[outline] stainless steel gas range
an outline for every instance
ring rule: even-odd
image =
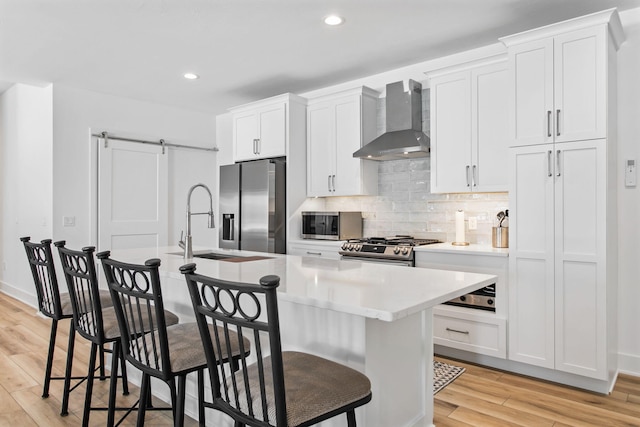
[[[435,239],[417,239],[411,236],[394,236],[381,238],[377,237],[349,240],[342,244],[339,252],[342,260],[352,260],[364,262],[381,263],[412,267],[416,266],[414,247],[442,242]],[[484,288],[444,303],[452,305],[484,310],[495,311],[495,283]]]
[[[413,248],[417,246],[438,243],[442,242],[435,239],[416,239],[410,236],[395,236],[393,237],[376,237],[361,239],[349,240],[342,244],[339,254],[343,260],[353,260],[401,265],[415,267],[415,258]]]

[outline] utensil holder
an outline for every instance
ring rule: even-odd
[[[509,239],[509,227],[492,227],[492,246],[495,248],[507,248],[509,247],[508,243]]]

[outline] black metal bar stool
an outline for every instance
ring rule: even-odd
[[[300,352],[282,351],[281,345],[276,289],[281,279],[277,276],[266,276],[260,279],[260,284],[238,283],[211,278],[195,273],[196,264],[187,264],[180,268],[186,279],[206,355],[213,396],[213,403],[205,402],[206,406],[226,413],[235,420],[235,426],[284,427],[297,427],[310,426],[338,415],[346,414],[349,427],[356,427],[355,409],[371,401],[371,383],[365,375],[353,369],[323,358]],[[240,369],[234,373],[225,372],[217,357],[226,344],[222,338],[232,332],[252,338],[255,362],[244,356],[240,359]],[[223,333],[209,334],[210,324],[218,325],[217,331],[221,329]]]
[[[125,417],[132,411],[134,407],[120,408],[115,405],[116,395],[117,373],[119,363],[122,373],[123,387],[127,382],[125,360],[122,353],[120,331],[114,307],[103,307],[98,297],[99,293],[94,257],[95,247],[86,247],[79,251],[65,248],[65,241],[53,243],[58,249],[65,277],[71,298],[74,325],[77,332],[83,337],[91,342],[91,348],[82,424],[86,427],[89,422],[90,410],[108,410],[107,426],[113,426],[115,421],[115,410],[126,410]],[[109,402],[107,407],[91,407],[92,396],[97,348],[109,343],[113,345],[112,364],[110,378]],[[148,331],[156,327],[152,322],[152,318],[142,316],[143,328]],[[165,312],[166,324],[178,324],[178,318],[173,313]],[[130,307],[129,310],[139,310],[139,307]],[[138,400],[138,404],[147,400]]]
[[[208,367],[196,322],[168,325],[165,319],[159,271],[160,259],[148,259],[144,265],[130,264],[110,259],[110,252],[102,252],[96,255],[101,260],[111,293],[122,339],[122,348],[127,361],[143,372],[140,401],[145,402],[150,398],[149,377],[155,377],[163,381],[169,386],[175,426],[184,426],[185,387],[187,374],[197,372],[199,418],[199,424],[203,427],[205,422],[204,405],[204,386],[203,371]],[[237,335],[232,332],[223,337],[224,344],[217,360],[221,363],[236,361],[249,352],[250,344],[248,340],[239,340]],[[139,405],[138,426],[144,425],[146,405]],[[150,331],[144,328],[145,315],[155,327]],[[215,332],[212,327],[210,334],[222,333],[222,330]]]
[[[49,397],[50,380],[64,380],[61,413],[62,417],[68,415],[69,394],[88,377],[71,376],[75,339],[75,331],[73,321],[70,322],[65,373],[64,377],[51,376],[57,335],[58,321],[65,319],[72,319],[73,315],[71,300],[68,293],[60,293],[51,248],[51,239],[46,239],[38,243],[30,242],[30,237],[21,237],[27,256],[35,285],[39,309],[42,314],[52,319],[42,398]],[[99,291],[98,298],[105,308],[113,305],[108,291]],[[100,377],[104,379],[104,348],[100,346]],[[70,380],[80,380],[72,388]]]

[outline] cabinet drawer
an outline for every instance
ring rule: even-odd
[[[434,343],[441,345],[481,354],[502,358],[506,358],[506,338],[505,323],[504,319],[495,318],[488,321],[483,321],[463,319],[434,313]]]
[[[289,254],[294,255],[310,257],[315,257],[331,259],[340,259],[339,250],[339,246],[334,247],[306,245],[291,245],[289,249]]]

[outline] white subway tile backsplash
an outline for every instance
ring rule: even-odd
[[[455,236],[455,213],[459,208],[465,211],[466,217],[473,216],[477,218],[477,230],[467,230],[466,235],[468,240],[475,243],[491,244],[491,228],[494,224],[494,219],[497,212],[508,208],[508,193],[430,194],[430,177],[428,169],[428,159],[414,160],[403,160],[379,162],[379,195],[374,197],[332,197],[326,199],[326,209],[331,210],[360,210],[364,214],[364,236],[385,236],[401,234],[408,234],[424,238],[437,238],[451,242]]]
[[[477,217],[477,230],[470,231],[466,226],[466,239],[474,243],[491,244],[491,228],[494,224],[497,212],[508,208],[508,193],[485,193],[431,194],[430,189],[430,157],[423,158],[378,162],[378,196],[364,197],[330,197],[325,199],[326,210],[363,211],[363,235],[368,236],[388,236],[400,234],[409,234],[419,238],[436,238],[447,241],[453,241],[455,237],[455,212],[460,209],[465,210],[465,217],[473,216]],[[429,135],[430,104],[429,99],[429,90],[423,90],[423,130]],[[385,132],[385,108],[384,99],[380,99],[378,105],[378,134]]]

